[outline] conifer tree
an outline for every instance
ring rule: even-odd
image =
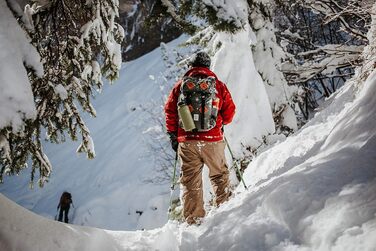
[[[68,135],[73,141],[81,137],[81,144],[76,151],[86,153],[89,158],[94,158],[95,154],[93,142],[85,122],[82,117],[82,111],[86,112],[93,116],[97,116],[95,110],[91,103],[91,99],[95,93],[100,92],[103,84],[102,77],[112,81],[118,78],[121,64],[121,50],[120,45],[124,36],[123,28],[115,22],[118,15],[118,0],[113,0],[52,0],[48,1],[33,1],[33,5],[26,5],[24,14],[19,12],[12,1],[8,1],[8,5],[19,19],[20,23],[28,33],[31,39],[31,43],[36,47],[41,57],[45,74],[41,77],[36,75],[31,68],[27,70],[32,88],[37,114],[37,119],[24,122],[26,126],[22,132],[14,133],[11,127],[1,129],[0,134],[5,136],[8,147],[0,149],[1,181],[4,174],[17,174],[27,166],[28,158],[32,160],[31,182],[33,182],[35,173],[38,169],[40,178],[38,183],[42,186],[49,176],[52,168],[47,156],[43,152],[42,139],[55,143],[63,143]]]
[[[266,2],[259,0],[248,1],[249,7],[249,15],[248,19],[254,33],[255,33],[257,40],[252,47],[253,55],[256,68],[262,78],[266,88],[273,113],[273,117],[276,127],[276,132],[287,134],[297,130],[298,126],[298,122],[302,123],[301,113],[299,107],[301,100],[301,96],[303,92],[298,86],[289,86],[281,70],[283,64],[287,58],[286,53],[278,43],[276,35],[277,30],[274,25],[275,5],[272,1]],[[290,121],[286,121],[285,117],[289,116],[290,118],[294,118],[294,114],[298,115],[299,120],[290,119]]]

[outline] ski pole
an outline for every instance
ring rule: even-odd
[[[59,204],[57,208],[57,210],[56,214],[54,218],[55,221],[57,221],[58,217],[59,210],[60,204]]]
[[[248,190],[248,187],[247,187],[243,178],[243,176],[240,169],[238,164],[235,158],[234,157],[233,153],[226,137],[224,135],[224,139],[226,144],[228,148],[234,164],[236,169],[236,171],[238,174],[242,183],[246,190]]]
[[[173,193],[175,189],[176,181],[175,183],[176,173],[178,158],[178,154],[176,151],[174,166],[173,172],[172,183],[170,187],[170,196],[169,211],[168,209],[169,213],[170,213],[172,209],[172,201]]]
[[[176,189],[175,188],[176,183],[175,182],[176,175],[177,163],[178,158],[178,154],[176,151],[175,160],[173,172],[172,182],[171,189],[172,190]]]

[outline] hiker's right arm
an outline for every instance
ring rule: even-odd
[[[166,128],[168,133],[174,133],[176,136],[178,129],[179,121],[177,107],[178,98],[180,91],[180,85],[181,81],[177,82],[172,90],[169,95],[164,108],[165,109],[166,121]]]

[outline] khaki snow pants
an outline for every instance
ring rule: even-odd
[[[217,206],[226,201],[231,193],[229,190],[229,173],[225,158],[225,141],[212,142],[197,141],[179,142],[178,154],[181,161],[181,176],[180,180],[183,187],[183,216],[188,224],[192,224],[196,222],[196,220],[205,216],[202,185],[202,172],[203,166],[205,163],[209,170],[209,177],[215,193],[216,197],[215,201]]]

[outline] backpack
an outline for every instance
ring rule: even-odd
[[[208,131],[215,127],[218,113],[219,100],[216,96],[216,78],[211,76],[208,77],[200,75],[202,76],[187,76],[183,77],[182,82],[180,89],[180,94],[178,100],[178,107],[187,106],[193,121],[194,125],[192,124],[193,129],[189,128],[188,130],[184,127],[184,123],[182,123],[182,116],[179,112],[179,117],[180,125],[184,130],[189,131],[196,131],[200,132],[204,131]]]

